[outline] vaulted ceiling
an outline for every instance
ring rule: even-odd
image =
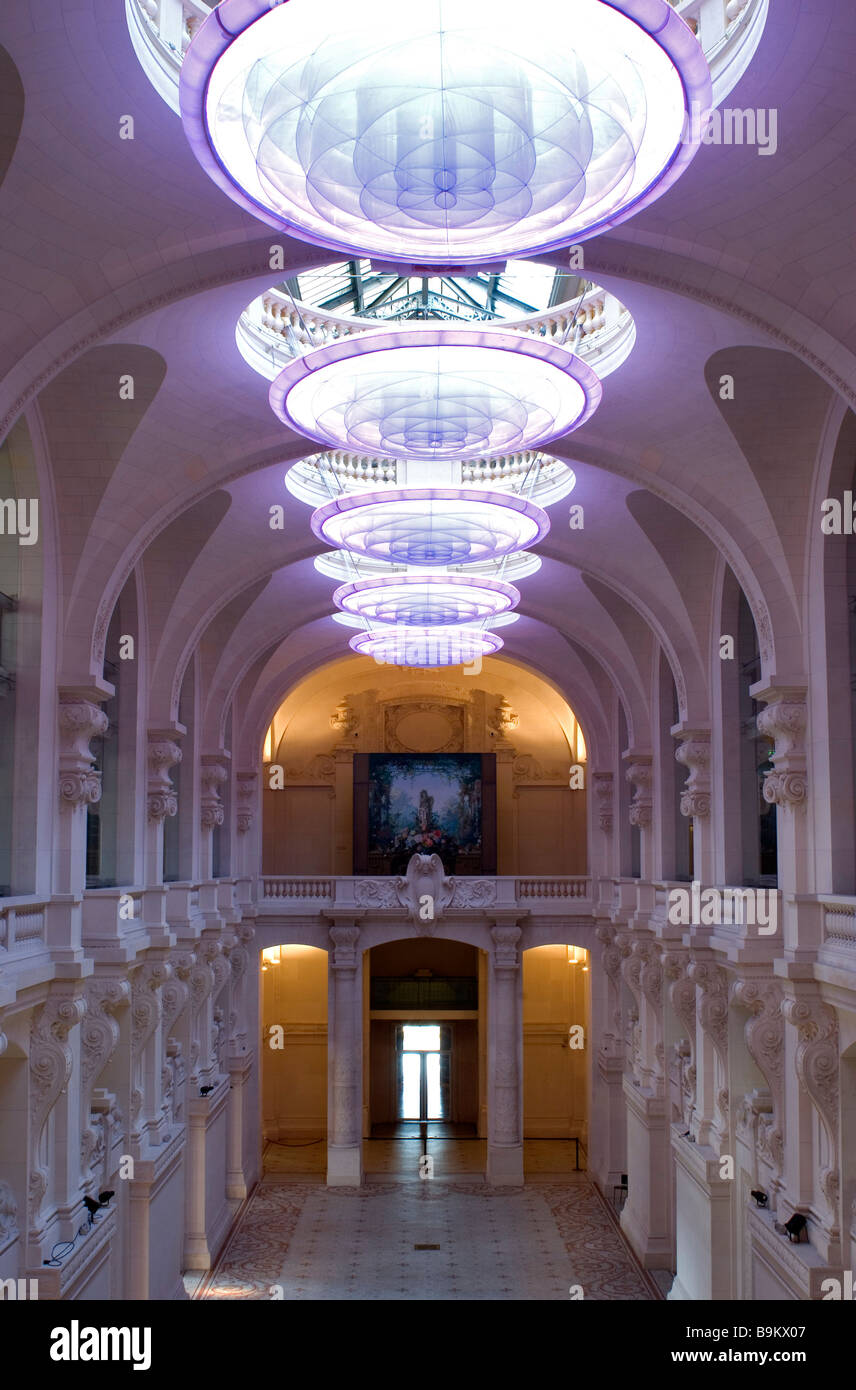
[[[347,652],[347,631],[331,619],[331,580],[315,571],[308,511],[282,485],[287,464],[315,450],[277,422],[267,404],[267,383],[247,366],[235,346],[235,322],[248,301],[276,280],[334,260],[328,253],[275,235],[224,198],[195,163],[176,117],[150,86],[132,49],[122,4],[108,0],[4,0],[0,25],[0,433],[25,412],[40,472],[43,510],[56,510],[61,682],[83,686],[99,668],[106,616],[136,566],[144,595],[149,652],[151,722],[170,718],[177,674],[201,641],[212,728],[223,702],[244,681],[247,703],[274,704],[302,674]],[[752,146],[708,145],[663,199],[615,232],[585,244],[585,273],[618,296],[634,314],[638,338],[629,359],[605,381],[603,403],[592,421],[552,450],[573,464],[586,527],[569,529],[566,503],[554,507],[540,571],[522,584],[521,619],[503,632],[509,655],[539,670],[594,720],[610,681],[619,688],[631,721],[646,719],[657,642],[681,674],[687,719],[707,717],[713,590],[725,562],[732,567],[756,612],[769,615],[766,672],[797,673],[808,661],[803,616],[810,602],[808,557],[817,499],[824,497],[838,433],[856,395],[856,16],[851,0],[775,0],[758,51],[726,105],[778,110],[778,151],[765,157]],[[118,377],[135,376],[134,403],[119,403]],[[269,270],[271,243],[285,246],[284,272]],[[270,530],[269,507],[285,506],[285,530]],[[134,140],[120,139],[120,117],[134,115]],[[734,378],[734,401],[720,398],[722,377]]]

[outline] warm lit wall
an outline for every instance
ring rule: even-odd
[[[585,759],[584,741],[573,712],[552,687],[517,663],[502,659],[485,660],[480,675],[468,677],[456,672],[405,671],[353,656],[331,664],[307,679],[284,700],[273,720],[265,746],[263,873],[303,875],[352,872],[352,760],[355,752],[495,752],[497,760],[497,833],[499,874],[584,874],[586,870],[586,790],[569,790],[569,766]]]
[[[583,951],[556,945],[530,949],[523,952],[524,1122],[524,1136],[533,1138],[586,1136],[587,1114],[586,1096],[589,1028],[587,959]],[[576,1050],[570,1046],[569,1031],[573,1025],[583,1025],[585,1047]],[[576,964],[569,962],[569,955],[580,957]]]
[[[291,945],[266,953],[262,973],[262,1011],[264,1044],[262,1048],[262,1104],[263,1132],[266,1139],[310,1139],[326,1135],[327,1089],[327,952],[312,947]],[[271,1048],[271,1026],[278,1024],[284,1027],[283,1049]],[[279,952],[280,963],[270,958]]]

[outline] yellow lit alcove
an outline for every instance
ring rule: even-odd
[[[262,951],[261,969],[262,1063],[262,1119],[264,1140],[276,1142],[323,1140],[327,1127],[327,951],[305,945],[283,945]]]
[[[565,945],[544,945],[523,952],[524,1138],[534,1139],[579,1139],[583,1149],[587,1138],[590,1001],[590,954],[582,948]],[[538,1148],[533,1146],[526,1165],[539,1165]]]
[[[497,871],[509,875],[583,875],[587,870],[585,786],[571,788],[571,766],[586,763],[585,736],[571,707],[547,681],[510,658],[485,659],[480,674],[466,675],[463,668],[429,671],[380,666],[368,658],[346,657],[322,667],[294,688],[278,708],[263,740],[264,821],[263,872],[269,875],[349,874],[353,872],[353,757],[356,752],[495,752],[497,765]]]

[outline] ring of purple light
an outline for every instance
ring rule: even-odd
[[[376,457],[443,461],[487,457],[540,448],[582,426],[596,410],[603,394],[600,380],[591,368],[568,349],[536,338],[490,329],[434,329],[418,325],[387,332],[369,332],[316,348],[288,364],[273,381],[268,400],[284,424],[330,448]]]
[[[468,664],[481,657],[494,654],[504,646],[503,641],[494,632],[470,627],[436,628],[390,627],[379,631],[358,633],[350,639],[349,645],[357,654],[371,656],[380,664],[419,667],[435,667]]]
[[[321,540],[333,547],[385,562],[436,568],[497,559],[539,543],[551,528],[547,513],[538,505],[515,494],[499,494],[470,489],[441,488],[437,489],[389,489],[376,493],[343,495],[317,509],[310,518],[313,532]]]
[[[602,0],[580,16],[555,18],[547,5],[530,4],[522,36],[515,29],[515,10],[471,3],[455,24],[434,19],[424,5],[403,23],[400,9],[380,3],[338,9],[309,0],[271,6],[270,0],[223,0],[197,31],[183,61],[180,82],[180,112],[191,147],[208,175],[240,206],[273,227],[339,253],[437,265],[476,265],[492,258],[533,255],[577,243],[618,225],[659,197],[678,179],[697,151],[711,96],[710,72],[698,41],[667,0]],[[436,38],[440,46],[422,72],[413,55]],[[430,81],[439,54],[438,87]]]
[[[519,589],[502,581],[463,575],[406,574],[364,579],[340,586],[333,594],[333,600],[341,610],[361,617],[369,624],[389,624],[401,626],[431,627],[468,626],[490,619],[515,607],[520,601]]]

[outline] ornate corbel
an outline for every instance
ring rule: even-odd
[[[773,1106],[772,1123],[766,1134],[765,1143],[778,1174],[781,1174],[784,1160],[784,1141],[782,1129],[784,1113],[784,1022],[782,989],[777,983],[753,978],[736,980],[732,986],[731,997],[733,1002],[749,1011],[750,1017],[745,1024],[744,1035],[748,1052],[767,1082]]]
[[[177,797],[168,773],[169,769],[181,761],[182,751],[171,734],[154,731],[149,734],[147,757],[148,780],[147,787],[147,808],[149,822],[161,822],[166,818],[175,816],[178,808]]]
[[[761,691],[756,697],[766,705],[757,716],[757,728],[774,742],[774,751],[772,755],[773,769],[765,774],[763,793],[765,801],[784,808],[804,809],[807,797],[807,779],[805,741],[808,714],[804,687]]]
[[[795,1060],[795,1067],[800,1084],[809,1096],[826,1130],[831,1153],[835,1156],[832,1164],[823,1169],[820,1176],[820,1184],[832,1215],[832,1227],[837,1232],[838,1214],[839,1173],[837,1163],[839,1124],[839,1033],[836,1009],[819,998],[785,998],[782,1008],[785,1019],[797,1029],[799,1039]]]
[[[711,794],[710,763],[711,751],[709,730],[687,729],[676,735],[681,741],[675,752],[676,761],[688,770],[689,776],[681,792],[680,811],[683,816],[704,818],[710,815]]]
[[[605,834],[611,834],[613,829],[613,774],[609,772],[594,772],[592,776],[592,787],[598,807],[599,822],[600,828]]]
[[[243,772],[238,774],[236,786],[237,790],[237,829],[239,834],[245,834],[251,830],[254,820],[257,795],[257,786],[258,776],[256,772]]]
[[[227,765],[221,755],[202,755],[200,772],[201,792],[201,823],[203,829],[212,830],[223,825],[225,816],[225,811],[220,794],[220,787],[226,782],[228,774]]]
[[[653,800],[652,795],[653,775],[652,756],[633,753],[629,758],[625,775],[627,782],[634,788],[634,796],[629,811],[630,824],[645,829],[651,826]]]
[[[29,1179],[29,1216],[31,1228],[36,1226],[48,1183],[48,1169],[38,1162],[42,1134],[49,1114],[70,1079],[74,1057],[67,1041],[71,1029],[82,1021],[86,1010],[80,982],[52,984],[46,1002],[34,1011],[31,1025],[29,1050],[30,1098],[31,1169]]]
[[[74,808],[97,803],[101,797],[101,773],[94,768],[95,759],[89,747],[90,739],[106,733],[109,723],[106,715],[99,706],[85,699],[61,697],[58,712],[59,742],[59,794],[61,802]]]

